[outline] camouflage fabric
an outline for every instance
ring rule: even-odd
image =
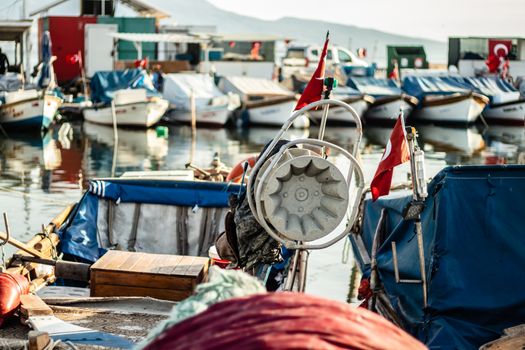
[[[280,244],[276,241],[262,228],[253,215],[248,204],[246,197],[244,197],[239,205],[235,208],[234,219],[237,235],[240,259],[239,264],[245,271],[252,269],[255,265],[260,263],[267,264],[274,264],[282,261],[280,254]]]
[[[250,209],[246,195],[244,195],[239,200],[235,197],[230,198],[230,207],[234,214],[234,220],[238,242],[239,262],[239,266],[248,272],[257,266],[257,264],[265,264],[272,265],[283,261],[281,254],[281,244],[272,238],[257,221]],[[279,140],[275,146],[266,158],[267,159],[276,154],[283,145],[289,142],[288,140]],[[259,156],[263,153],[271,143],[267,143],[261,152]],[[251,174],[251,176],[257,176],[257,174]]]

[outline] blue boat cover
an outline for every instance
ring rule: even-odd
[[[418,76],[408,76],[403,79],[403,89],[407,94],[415,97],[421,101],[426,95],[449,95],[457,93],[468,93],[474,90],[462,83],[448,77]]]
[[[115,91],[123,89],[146,89],[148,96],[160,96],[160,93],[155,89],[151,79],[145,70],[139,69],[130,69],[122,71],[100,71],[95,73],[90,82],[91,93],[91,97],[94,103],[111,103]]]
[[[62,252],[75,256],[90,262],[96,261],[105,251],[99,247],[97,239],[97,224],[98,202],[101,197],[119,203],[129,202],[134,203],[162,204],[195,208],[202,207],[227,207],[229,195],[239,193],[240,185],[225,183],[182,181],[112,179],[91,181],[89,188],[77,205],[74,212],[68,219],[67,224],[62,227],[59,232]]]
[[[394,275],[391,242],[396,241],[400,279],[420,279],[418,253],[413,221],[404,221],[401,216],[402,210],[412,197],[393,195],[381,198],[374,203],[370,200],[365,201],[362,237],[367,250],[370,255],[373,237],[382,208],[387,210],[385,241],[380,244],[377,253],[378,272],[390,301],[409,332],[432,349],[478,349],[480,345],[500,337],[505,328],[525,323],[525,280],[524,276],[525,260],[525,245],[523,219],[525,212],[525,166],[478,166],[448,167],[441,171],[428,186],[429,193],[422,216],[426,270],[428,285],[428,307],[424,309],[421,284],[397,284]],[[369,266],[364,265],[352,235],[351,240],[360,265],[365,275],[370,273]]]
[[[365,94],[370,95],[376,98],[399,95],[404,93],[394,80],[390,79],[384,79],[369,77],[350,77],[347,82],[347,86],[351,87]]]
[[[474,91],[489,97],[490,101],[494,104],[520,100],[520,92],[507,81],[501,78],[485,77],[451,77],[449,78],[455,80],[459,83],[464,84],[466,88],[470,88]]]
[[[360,96],[364,94],[363,93],[351,87],[345,86],[338,86],[333,89],[333,94],[336,95],[356,96]]]

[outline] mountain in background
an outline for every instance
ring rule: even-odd
[[[283,36],[294,39],[295,42],[321,44],[323,43],[326,30],[330,30],[331,42],[355,50],[362,47],[366,48],[368,52],[368,59],[377,62],[379,66],[386,67],[386,45],[424,45],[428,61],[432,63],[447,63],[447,43],[426,39],[392,34],[376,30],[322,21],[287,17],[271,21],[241,15],[220,9],[204,0],[148,0],[154,5],[170,13],[175,23],[183,25],[216,25],[218,33],[239,33],[270,34]]]

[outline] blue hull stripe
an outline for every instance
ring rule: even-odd
[[[37,116],[22,120],[10,122],[3,122],[2,125],[9,128],[17,128],[21,127],[28,128],[26,127],[43,128],[48,128],[51,123],[50,119],[41,115],[42,116]]]

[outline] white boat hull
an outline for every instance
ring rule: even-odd
[[[155,99],[150,101],[131,103],[123,105],[115,105],[115,112],[117,120],[117,125],[121,126],[142,127],[150,127],[158,122],[167,110],[169,103],[163,99]],[[83,109],[83,115],[85,120],[91,122],[104,125],[113,125],[113,119],[111,106],[100,107],[102,108],[93,107]]]
[[[423,102],[422,107],[414,110],[412,116],[414,120],[447,123],[462,123],[466,124],[475,122],[485,107],[488,101],[479,98],[476,96],[472,95],[459,100],[451,98],[449,103],[447,99],[443,99],[439,104],[427,103]]]
[[[5,104],[0,106],[0,124],[7,128],[19,128],[36,130],[45,129],[53,122],[55,114],[61,103],[61,99],[55,96],[49,95],[44,95],[43,97],[32,99],[19,101],[12,103]]]
[[[398,116],[401,108],[404,112],[404,116],[409,116],[413,109],[413,105],[404,100],[401,96],[399,99],[387,103],[376,105],[372,105],[368,110],[365,115],[366,120],[387,120],[396,119]]]
[[[342,107],[336,106],[338,107],[330,107],[327,122],[327,124],[356,125],[355,120],[351,114],[347,110]],[[368,110],[369,104],[366,100],[360,99],[355,101],[348,103],[356,112],[359,118],[362,120],[365,113]],[[318,123],[322,121],[323,109],[319,108],[318,110],[312,111],[309,112],[310,116]]]
[[[227,122],[231,113],[227,106],[221,106],[218,108],[204,108],[196,110],[196,123],[199,125],[206,125],[220,127],[224,126]],[[190,124],[192,120],[191,111],[174,109],[169,112],[167,119],[168,121],[181,123]]]
[[[252,124],[281,127],[291,116],[297,102],[296,100],[291,100],[287,101],[256,107],[252,107],[248,109],[248,113],[249,123]],[[308,128],[310,124],[308,118],[303,115],[296,119],[293,124],[293,127],[298,128]]]
[[[496,122],[501,122],[518,123],[523,124],[525,121],[525,101],[521,100],[510,103],[506,103],[492,107],[492,106],[487,107],[483,112],[483,116],[487,119]]]

